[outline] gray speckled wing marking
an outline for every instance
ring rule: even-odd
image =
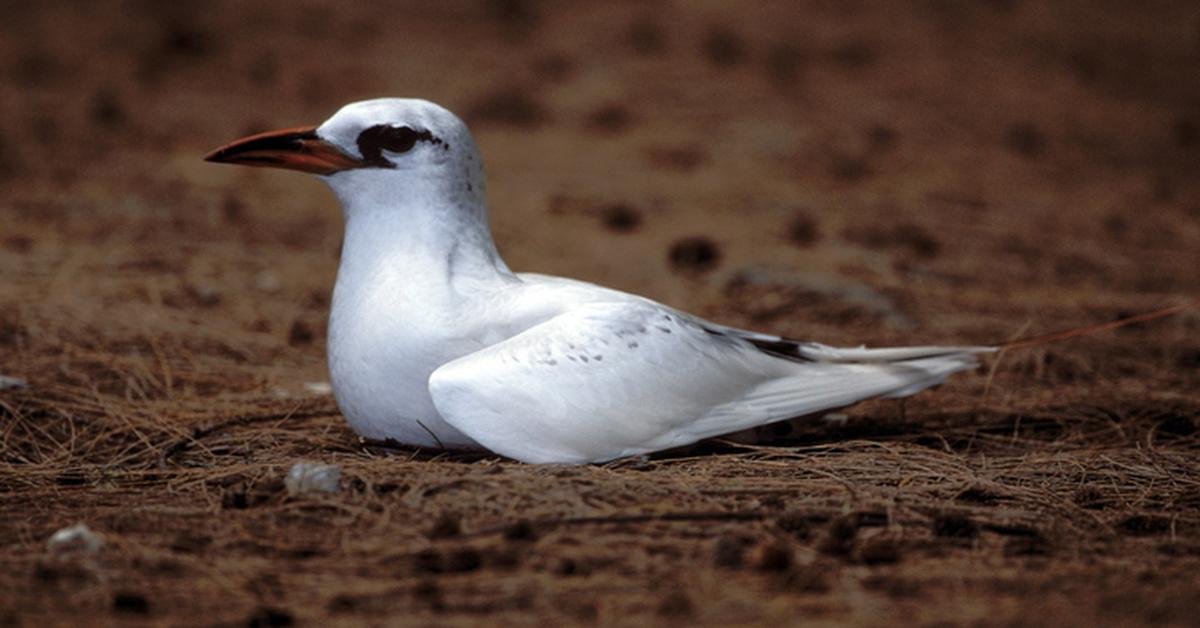
[[[639,301],[585,304],[495,345],[442,366],[430,377],[430,390],[436,407],[446,420],[491,450],[526,461],[595,461],[692,442],[699,438],[687,432],[687,425],[707,415],[713,408],[739,400],[761,383],[789,374],[793,364],[767,356],[740,339],[707,333],[700,325],[666,308]]]
[[[796,355],[776,356],[737,334],[642,299],[584,304],[508,339],[439,367],[430,377],[429,388],[435,407],[447,422],[491,450],[527,462],[595,462],[683,445],[709,437],[882,396],[903,396],[940,383],[949,375],[976,365],[972,348],[914,347],[888,349],[839,349],[812,343],[795,343]]]

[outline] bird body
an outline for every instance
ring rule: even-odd
[[[319,127],[270,133],[240,140],[208,155],[210,161],[299,169],[323,177],[345,209],[346,229],[331,311],[328,353],[331,382],[341,411],[359,434],[427,447],[484,448],[527,462],[586,463],[645,453],[878,397],[905,396],[940,383],[952,373],[973,367],[983,347],[835,348],[721,326],[635,295],[575,280],[511,271],[499,256],[488,225],[481,157],[466,126],[448,110],[423,100],[382,99],[349,104]]]

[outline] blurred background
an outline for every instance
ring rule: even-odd
[[[475,132],[487,166],[492,220],[500,249],[514,269],[572,276],[636,292],[725,323],[835,344],[992,343],[1152,310],[1200,296],[1200,3],[1190,0],[629,1],[199,2],[0,2],[0,373],[29,385],[0,392],[0,524],[0,624],[85,623],[105,615],[260,625],[407,618],[550,617],[549,623],[627,620],[778,624],[801,616],[867,623],[927,621],[1185,625],[1196,618],[1200,469],[1200,314],[1004,355],[993,373],[965,374],[932,394],[856,406],[845,423],[805,422],[786,447],[563,469],[456,458],[416,461],[365,450],[339,417],[324,382],[324,333],[343,227],[335,198],[313,176],[203,163],[204,153],[250,132],[319,123],[349,101],[383,96],[424,97],[456,111]],[[288,499],[278,479],[300,458],[343,465],[345,491],[319,500]],[[46,556],[45,541],[57,529],[83,520],[109,544],[82,562]],[[655,520],[655,512],[735,513],[731,518]],[[575,525],[629,515],[622,525]]]
[[[340,239],[339,208],[317,180],[295,174],[222,167],[199,160],[206,151],[249,132],[321,122],[345,102],[380,96],[426,97],[459,113],[476,133],[487,163],[493,222],[501,250],[516,269],[571,275],[642,293],[712,316],[824,341],[988,341],[1066,309],[1155,307],[1196,288],[1200,215],[1200,11],[1194,2],[1023,2],[1019,0],[872,2],[544,2],[513,0],[345,4],[324,2],[44,2],[3,8],[0,140],[3,300],[5,317],[74,314],[89,323],[143,321],[150,303],[161,320],[200,317],[231,323],[224,335],[319,342]]]

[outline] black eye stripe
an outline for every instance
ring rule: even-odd
[[[395,166],[383,156],[383,151],[395,153],[403,153],[412,149],[418,141],[425,141],[442,146],[445,150],[450,147],[443,141],[426,130],[418,131],[405,126],[376,125],[361,132],[357,139],[357,146],[364,162],[372,166],[385,167]]]

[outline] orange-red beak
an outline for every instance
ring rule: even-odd
[[[207,154],[204,159],[211,162],[289,169],[322,175],[328,175],[347,169],[366,167],[366,163],[341,151],[338,147],[318,137],[316,133],[316,127],[300,127],[262,133],[237,140]]]

